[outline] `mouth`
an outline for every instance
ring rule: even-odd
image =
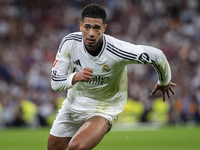
[[[95,43],[95,39],[86,39],[87,43],[90,44],[94,44]]]

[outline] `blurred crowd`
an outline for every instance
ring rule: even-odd
[[[138,115],[135,121],[140,122],[145,122],[162,121],[168,124],[200,123],[200,48],[199,44],[200,38],[200,0],[108,0],[15,0],[0,0],[0,126],[45,126],[51,124],[67,92],[55,92],[51,89],[50,82],[50,78],[51,68],[61,39],[66,35],[72,32],[79,31],[79,25],[80,15],[83,7],[90,3],[97,3],[105,8],[108,16],[107,21],[108,27],[106,33],[123,40],[136,44],[153,46],[162,50],[165,54],[171,66],[172,74],[172,81],[178,85],[174,89],[176,94],[169,99],[164,103],[155,103],[158,98],[162,95],[158,92],[155,96],[149,96],[158,78],[156,73],[152,66],[144,65],[128,65],[128,73],[129,99],[134,103],[133,107],[129,107],[129,100],[125,110],[137,110],[132,112]],[[165,115],[164,119],[158,119],[159,114]]]

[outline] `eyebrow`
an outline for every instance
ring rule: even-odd
[[[96,27],[101,28],[101,26],[99,25],[95,25],[91,27]],[[84,24],[84,26],[92,26],[89,24]]]
[[[99,25],[94,25],[94,27],[98,27],[101,28],[101,26]]]

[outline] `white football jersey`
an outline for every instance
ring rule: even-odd
[[[76,32],[70,34],[63,38],[60,44],[54,64],[52,69],[51,82],[52,88],[56,91],[63,91],[68,90],[67,98],[65,101],[73,110],[81,113],[88,112],[105,113],[113,116],[116,118],[119,113],[123,111],[127,98],[127,72],[126,68],[127,64],[151,64],[155,69],[158,75],[158,85],[166,85],[170,82],[171,78],[171,72],[170,67],[166,58],[162,51],[152,47],[139,45],[135,45],[130,43],[119,40],[111,36],[104,34],[103,37],[103,44],[102,48],[100,52],[97,56],[93,56],[88,53],[84,45],[82,37],[82,32]],[[87,82],[79,82],[72,86],[72,79],[75,73],[79,71],[84,68],[91,68],[93,71],[93,75],[91,79]]]

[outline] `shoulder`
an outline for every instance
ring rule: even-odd
[[[65,36],[62,40],[60,44],[59,49],[60,50],[64,47],[69,47],[67,48],[74,47],[72,46],[79,44],[77,43],[81,44],[82,42],[82,32],[73,32],[75,33],[71,33]]]
[[[117,48],[124,50],[129,49],[133,49],[136,45],[132,43],[121,40],[109,35],[105,34],[104,33],[105,40],[106,38],[107,47],[111,46]]]
[[[116,41],[118,41],[118,39],[114,37],[107,34],[104,34],[104,37],[108,43],[118,42]]]
[[[63,40],[68,41],[70,40],[75,41],[82,42],[82,32],[74,32],[72,33],[71,33],[64,37]]]

